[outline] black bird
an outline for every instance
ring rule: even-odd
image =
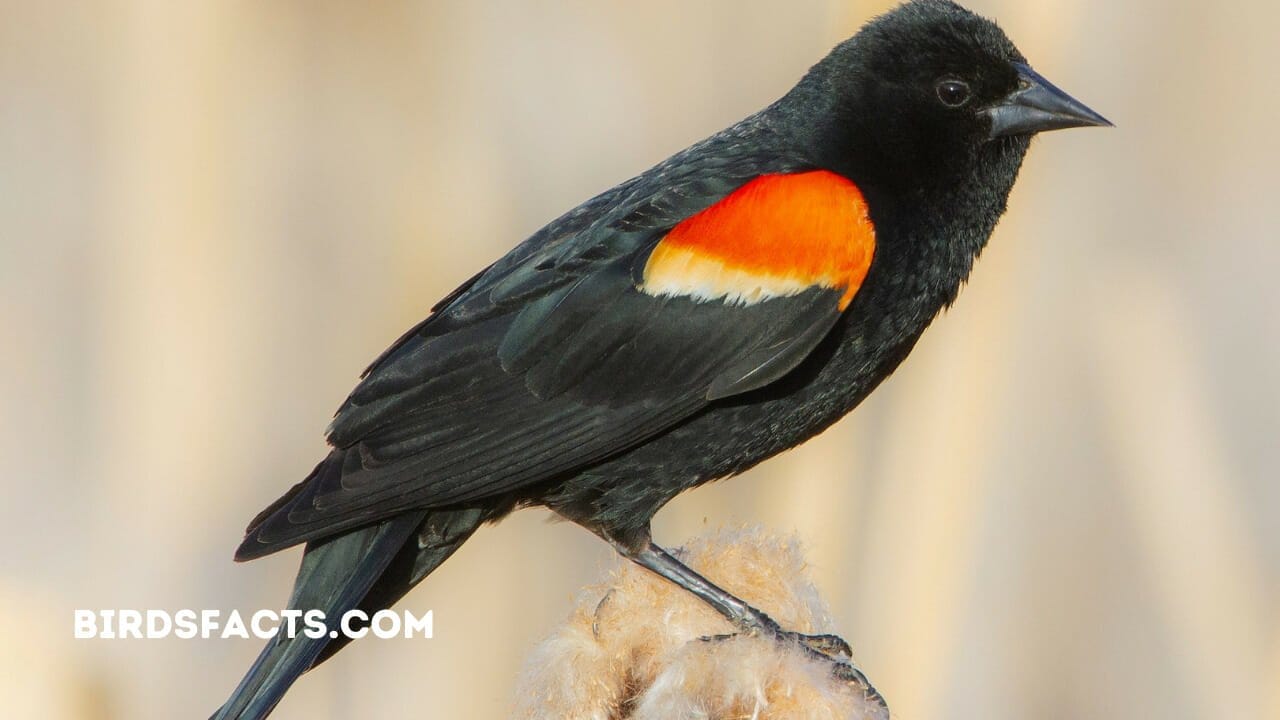
[[[772,105],[562,215],[457,289],[370,365],[327,429],[331,451],[306,478],[253,519],[235,559],[248,560],[307,542],[290,607],[323,610],[332,625],[349,608],[372,612],[392,604],[445,560],[479,527],[524,506],[542,506],[596,533],[629,559],[698,595],[744,632],[764,633],[831,660],[844,678],[865,681],[843,658],[848,648],[839,638],[799,636],[695,573],[650,539],[650,518],[678,492],[736,474],[815,435],[854,408],[897,367],[935,316],[953,301],[1002,213],[1033,133],[1108,122],[1040,77],[997,25],[945,0],[913,0],[870,22],[811,69],[792,90]],[[298,676],[342,648],[343,639],[297,637],[272,640],[215,718],[264,718]]]

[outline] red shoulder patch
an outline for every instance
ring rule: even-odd
[[[849,304],[864,279],[875,250],[875,233],[863,195],[852,182],[828,170],[799,173],[766,175],[754,179],[705,210],[681,222],[657,244],[646,263],[641,290],[652,295],[688,296],[701,300],[720,299],[728,303],[751,304],[772,297],[798,294],[814,286],[842,289],[841,310]]]

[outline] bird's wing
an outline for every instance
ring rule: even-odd
[[[873,256],[875,238],[860,194],[850,182],[825,171],[732,175],[722,171],[661,179],[659,193],[626,184],[555,223],[464,286],[374,363],[338,412],[328,434],[334,450],[305,481],[257,518],[239,554],[247,558],[371,521],[408,508],[456,505],[506,493],[600,461],[671,427],[717,399],[757,389],[791,371],[824,338],[861,283]]]

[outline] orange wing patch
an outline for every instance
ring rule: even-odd
[[[864,279],[875,250],[875,233],[863,195],[852,182],[828,170],[802,173],[767,175],[754,179],[704,211],[681,222],[660,241],[647,260],[640,290],[652,295],[687,296],[706,301],[720,299],[727,303],[750,304],[773,297],[797,294],[815,286],[845,290],[839,303],[842,310],[849,304]]]

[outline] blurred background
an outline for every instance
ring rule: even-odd
[[[881,0],[367,3],[128,0],[0,3],[0,483],[0,691],[9,718],[205,718],[226,696],[259,650],[259,640],[72,640],[72,608],[280,608],[293,578],[297,550],[241,566],[230,561],[246,521],[309,470],[323,451],[321,431],[365,364],[446,292],[560,212],[774,100],[833,45],[890,4]],[[1260,0],[1216,4],[1190,0],[969,0],[971,8],[997,18],[1041,72],[1116,122],[1116,130],[1055,133],[1036,141],[1005,217],[960,301],[925,337],[901,370],[852,416],[815,440],[738,479],[686,493],[657,517],[656,538],[673,546],[709,528],[750,522],[799,533],[842,633],[900,718],[1280,718],[1280,228],[1276,6]],[[504,718],[524,654],[563,618],[575,593],[611,563],[611,551],[584,531],[528,510],[480,533],[403,605],[435,612],[435,640],[361,642],[298,683],[274,718]]]

